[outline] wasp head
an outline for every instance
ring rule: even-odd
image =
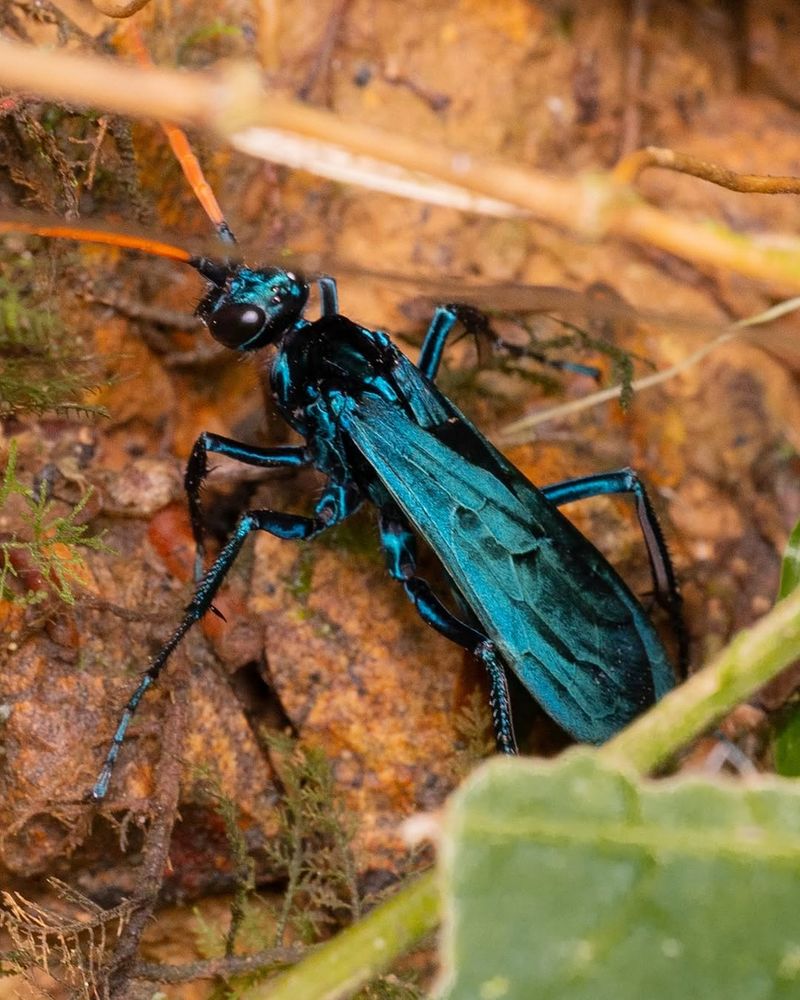
[[[206,324],[212,336],[226,347],[241,351],[253,351],[276,342],[300,317],[308,299],[309,289],[304,280],[291,272],[275,268],[251,269],[241,266],[226,266],[204,259],[196,259],[192,264],[213,283],[197,307],[197,313]]]

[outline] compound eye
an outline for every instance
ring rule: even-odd
[[[247,303],[231,303],[219,307],[208,317],[207,324],[210,332],[215,340],[232,349],[244,349],[257,346],[251,342],[263,331],[267,321],[267,314],[260,307]]]

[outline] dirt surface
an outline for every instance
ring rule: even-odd
[[[0,702],[5,707],[0,777],[0,885],[36,896],[53,873],[108,906],[132,892],[157,782],[172,689],[169,675],[142,704],[102,809],[83,802],[131,686],[175,624],[191,593],[192,540],[183,506],[181,468],[203,429],[259,444],[290,440],[261,389],[258,370],[211,348],[204,333],[174,329],[173,312],[189,318],[202,284],[179,266],[116,252],[9,236],[0,263],[2,278],[54,312],[60,324],[94,356],[99,392],[84,397],[109,415],[93,421],[21,412],[5,421],[0,448],[19,445],[18,478],[29,483],[47,468],[62,512],[92,487],[81,519],[107,546],[89,553],[75,605],[3,603]],[[281,2],[275,36],[259,22],[255,3],[154,2],[137,16],[156,63],[197,68],[241,54],[274,58],[273,85],[359,121],[565,175],[612,166],[622,152],[647,144],[667,146],[752,173],[799,174],[800,95],[783,69],[800,58],[797,10],[791,3],[652,3],[648,20],[634,33],[628,4],[504,2]],[[415,811],[436,809],[465,767],[463,709],[481,680],[462,652],[424,627],[382,566],[373,512],[365,512],[327,541],[303,547],[261,536],[249,542],[217,604],[228,623],[212,616],[190,634],[176,660],[185,685],[179,818],[173,834],[165,898],[186,900],[233,887],[233,865],[218,815],[200,788],[198,767],[209,771],[239,811],[239,822],[263,883],[279,877],[263,848],[278,828],[279,785],[263,733],[282,729],[325,752],[352,820],[354,861],[364,888],[377,887],[408,868],[399,824]],[[541,428],[537,441],[509,449],[512,460],[537,484],[632,465],[652,490],[683,588],[693,670],[775,600],[780,554],[800,509],[797,321],[790,318],[745,341],[730,343],[681,376],[635,398],[627,413],[611,403]],[[275,259],[282,248],[352,263],[339,280],[341,310],[365,326],[390,330],[412,357],[424,331],[413,277],[452,276],[454,300],[461,280],[557,285],[582,291],[599,282],[635,307],[696,317],[695,327],[605,326],[601,334],[638,356],[637,375],[666,367],[691,353],[730,321],[761,311],[775,301],[772,290],[719,269],[697,267],[642,246],[586,243],[532,220],[479,217],[349,187],[239,157],[196,139],[211,180],[248,259]],[[125,135],[110,128],[97,144],[97,177],[78,199],[82,215],[178,232],[188,248],[209,230],[156,126],[134,127],[135,166],[126,157]],[[643,195],[678,216],[723,223],[747,234],[800,230],[798,198],[737,195],[684,176],[651,171],[640,182]],[[543,383],[502,376],[470,377],[471,355],[456,350],[441,383],[490,436],[519,415],[596,388],[586,375],[545,372]],[[321,486],[315,475],[241,476],[221,458],[203,498],[217,540],[248,506],[308,511]],[[0,124],[0,205],[65,211],[63,172],[30,153],[37,134],[10,110]],[[568,512],[642,595],[650,588],[645,553],[629,503],[605,498]],[[42,121],[68,150],[74,120],[29,102],[24,113]],[[763,714],[747,715],[742,743],[765,767]],[[77,0],[64,8],[92,38],[111,23]],[[794,674],[773,685],[757,706],[778,711],[795,690]],[[535,718],[529,746],[544,752],[560,745],[548,724]],[[0,511],[2,536],[26,531],[19,505]],[[33,22],[22,8],[18,17],[34,41],[51,40],[54,28]],[[566,348],[568,357],[608,370],[608,359]],[[409,277],[407,285],[358,273],[358,267]],[[423,574],[442,582],[432,559],[423,557]],[[142,305],[156,320],[131,316]],[[10,584],[20,597],[26,574]],[[75,31],[68,44],[89,48]],[[84,137],[98,140],[94,118]]]

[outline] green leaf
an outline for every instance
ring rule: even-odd
[[[794,590],[800,582],[800,520],[795,526],[791,533],[782,559],[780,580],[777,599],[781,600]]]
[[[441,855],[444,869],[444,995],[450,1000],[650,1000],[762,1000],[800,996],[800,786],[774,778],[756,788],[697,778],[648,784],[603,762],[584,748],[551,762],[494,759],[477,772],[454,796],[446,814]]]

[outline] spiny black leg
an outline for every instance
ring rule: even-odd
[[[447,338],[452,331],[458,320],[458,307],[453,305],[444,305],[436,308],[423,341],[420,351],[417,366],[422,373],[432,380],[436,378]]]
[[[528,348],[506,343],[491,326],[488,319],[479,309],[463,304],[452,303],[437,307],[423,341],[417,366],[430,380],[435,380],[447,339],[452,332],[457,322],[461,323],[465,331],[474,337],[479,345],[482,340],[500,345],[505,353],[519,357],[530,357],[542,364],[563,371],[571,371],[598,379],[600,374],[597,368],[573,362],[551,358]]]
[[[413,576],[403,581],[405,591],[423,620],[442,635],[466,649],[482,662],[488,673],[490,684],[490,704],[497,748],[499,752],[506,754],[518,753],[514,732],[506,674],[494,644],[486,635],[460,621],[448,610],[434,594],[426,580]]]
[[[646,490],[637,473],[629,467],[621,470],[561,482],[542,488],[545,497],[556,506],[601,495],[633,494],[636,501],[637,516],[646,546],[657,602],[668,611],[678,645],[679,668],[681,676],[685,676],[688,668],[688,635],[682,613],[682,599],[677,579],[665,539],[656,514]]]
[[[404,517],[397,508],[388,506],[381,509],[379,526],[381,541],[390,575],[403,584],[407,595],[424,621],[447,638],[468,650],[482,662],[488,673],[490,682],[490,704],[497,747],[500,753],[517,754],[506,674],[493,642],[484,634],[456,618],[435,595],[426,581],[414,575],[416,546],[414,537]]]
[[[207,457],[209,452],[226,455],[244,464],[265,468],[284,467],[299,467],[309,464],[304,447],[282,446],[266,448],[248,445],[220,435],[204,432],[196,440],[187,464],[184,480],[192,530],[196,546],[194,574],[195,583],[201,579],[204,571],[204,521],[200,496],[201,489],[209,470]]]
[[[437,375],[445,345],[457,322],[461,323],[466,333],[474,336],[478,345],[483,340],[490,342],[501,342],[500,338],[491,327],[487,318],[483,313],[473,307],[456,303],[450,303],[436,308],[421,346],[417,367],[431,380],[435,380]]]
[[[329,276],[323,276],[317,279],[317,283],[320,295],[321,311],[321,315],[325,317],[338,314],[338,293],[336,280]]]
[[[361,501],[358,492],[351,484],[332,484],[328,486],[317,505],[314,518],[264,509],[248,511],[241,516],[232,535],[198,585],[180,623],[153,660],[124,708],[103,765],[91,793],[93,800],[100,801],[105,797],[113,769],[130,722],[145,692],[156,681],[171,655],[188,631],[212,606],[213,599],[235,560],[246,538],[252,531],[263,530],[283,539],[308,540],[352,513]]]

